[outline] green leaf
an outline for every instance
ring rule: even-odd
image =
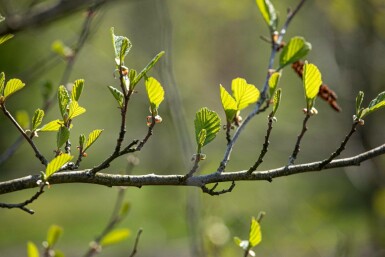
[[[0,95],[1,97],[4,93],[5,77],[5,76],[4,72],[1,72],[0,75]]]
[[[119,217],[123,218],[124,217],[127,215],[131,207],[131,204],[128,202],[123,202],[125,203],[121,206],[119,214]]]
[[[21,80],[17,79],[10,79],[7,83],[4,89],[4,100],[11,95],[18,91],[22,89],[25,85]]]
[[[132,45],[128,38],[123,36],[116,36],[114,33],[114,29],[112,26],[111,31],[111,32],[113,43],[115,56],[115,60],[117,65],[123,65],[125,56],[127,55],[130,50],[132,46]]]
[[[58,98],[59,108],[62,116],[65,121],[67,117],[65,117],[67,113],[67,108],[70,101],[70,98],[67,89],[62,85],[60,85],[58,91]]]
[[[69,129],[67,127],[63,126],[61,126],[58,131],[57,136],[57,147],[58,149],[69,139],[70,133]]]
[[[155,78],[151,77],[147,79],[146,79],[145,83],[146,89],[150,103],[150,105],[151,111],[153,115],[157,115],[157,110],[160,104],[164,99],[164,90],[160,83],[155,79]]]
[[[237,103],[235,100],[227,91],[221,84],[220,86],[220,93],[222,105],[225,112],[227,121],[228,123],[232,123],[236,115],[238,110],[237,107]]]
[[[317,95],[318,95],[319,89],[322,84],[322,77],[320,72],[316,65],[305,62],[303,70],[303,83],[307,105],[307,110],[310,111],[310,109],[314,106],[314,102]]]
[[[276,31],[277,26],[278,22],[278,17],[276,13],[275,9],[271,2],[268,0],[256,0],[256,2],[261,13],[265,21],[269,27],[270,31],[272,32]]]
[[[61,154],[53,159],[53,160],[49,162],[46,168],[45,175],[45,180],[46,180],[52,175],[56,172],[63,166],[71,160],[74,157],[68,154]]]
[[[98,130],[93,130],[89,135],[86,143],[84,147],[83,151],[87,150],[99,137],[103,131],[104,130],[96,129]]]
[[[363,109],[361,107],[363,100],[364,96],[364,92],[360,91],[359,92],[356,98],[356,116],[359,118],[361,118],[361,114]]]
[[[53,248],[62,234],[63,233],[63,229],[59,226],[55,225],[51,225],[48,231],[47,236],[47,240],[48,246],[49,248]]]
[[[281,98],[281,90],[282,92],[281,88],[277,90],[274,95],[273,100],[273,111],[272,115],[275,116],[276,111],[278,110]]]
[[[64,122],[62,120],[56,119],[58,120],[54,120],[42,126],[38,131],[45,132],[54,132],[59,130],[61,126],[64,126]]]
[[[110,245],[119,243],[124,240],[128,238],[130,235],[130,230],[128,229],[117,229],[112,231],[103,237],[100,242],[100,245],[103,247]]]
[[[40,125],[43,119],[44,115],[45,114],[43,110],[39,109],[37,109],[34,114],[33,118],[32,119],[32,131],[36,131]]]
[[[74,85],[72,89],[71,95],[71,99],[74,101],[78,101],[80,97],[84,87],[84,79],[79,79],[74,82]]]
[[[82,114],[86,112],[86,109],[80,106],[79,105],[77,101],[71,101],[68,108],[69,109],[68,114],[68,119],[73,119],[73,118]]]
[[[272,73],[270,77],[268,82],[269,86],[269,94],[271,98],[273,96],[278,84],[281,74],[280,72],[276,72]]]
[[[81,134],[79,137],[79,148],[80,146],[83,150],[84,148],[84,144],[86,139],[84,134]]]
[[[203,129],[199,132],[198,137],[198,148],[199,150],[202,146],[203,147],[204,144],[207,136],[207,132],[206,129]]]
[[[110,86],[108,86],[108,88],[114,97],[117,101],[120,107],[123,107],[124,101],[124,96],[122,92],[114,87]]]
[[[159,60],[164,54],[166,52],[162,51],[156,55],[146,66],[135,78],[136,79],[131,80],[131,84],[130,85],[132,88],[133,90],[136,85],[149,70],[153,68],[153,67]]]
[[[2,44],[10,39],[14,37],[14,35],[12,34],[7,34],[0,37],[0,44]]]
[[[234,243],[241,248],[246,251],[247,249],[248,251],[249,245],[249,241],[245,240],[241,240],[240,238],[236,237],[232,238],[234,239]]]
[[[250,248],[254,247],[260,243],[262,239],[262,236],[259,222],[253,217],[251,223],[249,236],[249,240]]]
[[[196,117],[194,121],[195,127],[196,141],[198,145],[202,147],[211,142],[216,136],[220,129],[220,119],[217,113],[208,109],[209,108],[203,107],[205,108],[201,108],[196,114]],[[200,143],[200,137],[202,129],[206,130],[206,137],[203,143],[203,145],[201,141]]]
[[[251,84],[247,84],[246,80],[241,78],[237,78],[232,81],[231,89],[232,88],[234,98],[237,104],[237,110],[241,110],[245,108],[250,104],[257,102],[259,98],[260,94],[259,90],[253,85]]]
[[[16,120],[23,129],[29,129],[30,125],[30,118],[28,112],[24,111],[26,110],[21,110],[16,112]]]
[[[368,107],[364,109],[362,113],[360,118],[362,118],[367,115],[381,108],[385,107],[385,91],[381,93],[378,96],[369,103]]]
[[[30,257],[39,257],[39,252],[37,247],[33,242],[29,241],[27,243],[27,256]]]
[[[64,44],[62,41],[58,40],[57,40],[53,42],[51,46],[51,50],[55,53],[64,58],[67,58],[73,55],[74,53],[72,49]]]
[[[305,41],[306,40],[302,37],[298,37],[298,36],[290,39],[290,40],[285,46],[282,51],[280,55],[280,68],[278,69],[281,69],[287,65],[297,61],[305,57],[311,49],[311,44]]]

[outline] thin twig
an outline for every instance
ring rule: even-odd
[[[138,245],[140,237],[143,231],[143,230],[144,229],[140,228],[137,233],[137,235],[135,241],[134,247],[129,257],[134,257],[137,252]]]
[[[298,135],[296,143],[293,151],[290,157],[289,158],[288,165],[293,165],[295,160],[296,160],[298,154],[300,150],[300,147],[301,141],[304,135],[308,129],[307,127],[307,123],[310,117],[310,114],[308,110],[305,117],[305,118],[303,121],[302,129],[300,134]]]
[[[234,188],[236,184],[235,183],[233,180],[231,184],[229,187],[229,188],[221,190],[222,191],[215,191],[216,187],[220,184],[219,183],[215,183],[215,185],[210,189],[205,185],[201,187],[201,188],[203,192],[208,194],[212,196],[216,196],[231,192]]]
[[[360,123],[357,121],[355,121],[352,125],[350,132],[347,134],[345,138],[342,142],[340,146],[336,151],[331,154],[329,158],[322,161],[320,165],[320,169],[321,169],[342,153],[343,149],[344,150],[347,143],[356,130],[357,126]]]

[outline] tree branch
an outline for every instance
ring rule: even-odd
[[[275,169],[260,171],[248,174],[248,170],[244,170],[240,171],[219,173],[215,172],[207,175],[192,176],[185,180],[185,175],[162,175],[150,174],[138,176],[109,174],[103,173],[98,173],[93,176],[89,174],[89,170],[73,171],[56,173],[50,177],[49,181],[50,185],[58,184],[77,183],[83,183],[103,185],[110,187],[117,186],[128,186],[132,187],[153,186],[193,186],[201,188],[208,184],[220,182],[245,181],[265,180],[270,181],[275,178],[308,172],[321,171],[320,167],[321,161],[289,166],[285,166]],[[322,170],[330,169],[353,166],[358,166],[365,161],[381,155],[385,154],[385,144],[384,144],[368,151],[351,157],[335,160],[324,166]],[[40,175],[33,175],[3,182],[0,182],[0,194],[4,194],[31,188],[39,186],[35,183],[42,177]]]

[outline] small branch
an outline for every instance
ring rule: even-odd
[[[47,162],[48,163],[44,156],[42,155],[33,141],[25,132],[14,118],[8,111],[6,108],[4,103],[1,103],[0,105],[2,110],[6,117],[10,119],[10,120],[18,130],[21,134],[27,141],[30,145],[34,151],[36,156],[44,166],[47,166]]]
[[[14,208],[18,208],[30,214],[34,214],[34,212],[33,210],[26,207],[26,206],[30,204],[37,199],[44,193],[44,189],[45,185],[47,185],[46,183],[42,182],[43,183],[40,187],[40,190],[34,194],[31,198],[23,202],[16,204],[12,204],[0,203],[0,208],[6,208],[10,209]]]
[[[309,120],[310,116],[309,111],[307,111],[305,119],[303,120],[303,124],[301,132],[298,136],[297,139],[294,149],[291,156],[290,156],[289,160],[288,165],[293,165],[295,160],[296,160],[298,154],[300,150],[300,144],[303,137],[307,130],[308,130],[307,125],[307,121]]]
[[[358,121],[355,121],[352,125],[350,132],[348,133],[338,149],[334,152],[331,154],[329,158],[322,161],[320,165],[320,169],[321,169],[342,153],[343,150],[345,150],[345,147],[347,143],[356,130],[359,123]]]
[[[137,235],[135,241],[134,247],[132,252],[131,253],[129,257],[134,257],[137,252],[137,249],[140,237],[143,231],[143,230],[144,229],[140,228],[137,233]]]
[[[185,175],[185,179],[189,178],[190,177],[196,172],[199,167],[199,163],[201,159],[201,153],[197,153],[196,155],[195,153],[194,160],[194,164],[191,170]]]
[[[218,182],[210,189],[205,185],[201,187],[201,188],[203,192],[208,194],[212,196],[216,196],[224,194],[232,191],[235,186],[235,182],[233,180],[229,188],[221,190],[222,191],[215,191],[216,187],[220,184]]]
[[[273,127],[274,118],[271,113],[268,118],[268,128],[265,137],[265,139],[262,150],[261,151],[258,159],[252,167],[248,170],[248,174],[250,174],[256,170],[263,161],[263,159],[268,150],[269,142],[270,135]]]

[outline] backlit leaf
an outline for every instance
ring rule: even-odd
[[[83,148],[84,150],[84,144],[86,139],[84,134],[81,134],[79,137],[79,147]]]
[[[34,114],[33,118],[32,119],[32,131],[38,130],[37,129],[40,125],[43,119],[44,115],[44,111],[40,109],[37,109]]]
[[[361,107],[363,100],[364,96],[364,92],[360,91],[359,92],[356,98],[356,116],[359,118],[361,118],[361,113],[363,109]]]
[[[5,75],[4,72],[1,72],[0,75],[0,96],[2,96],[4,92],[5,79]]]
[[[53,160],[49,162],[46,168],[45,174],[45,178],[46,180],[52,175],[56,172],[67,163],[74,157],[68,154],[61,154],[53,159]]]
[[[130,230],[128,229],[117,229],[112,231],[103,237],[100,242],[100,245],[103,247],[110,245],[119,243],[124,240],[128,238],[130,235]]]
[[[153,115],[157,115],[157,110],[160,104],[164,99],[164,90],[160,83],[155,79],[155,78],[151,77],[147,79],[146,79],[145,83],[146,89],[150,103],[150,105],[151,111]]]
[[[123,107],[124,101],[124,96],[122,92],[114,87],[110,86],[108,86],[108,88],[114,97],[117,101],[120,107]]]
[[[16,112],[16,120],[23,129],[29,129],[30,125],[30,118],[28,112],[24,111],[26,110],[21,110]]]
[[[248,84],[245,79],[239,78],[237,78],[232,81],[231,89],[232,87],[233,95],[237,104],[237,110],[241,110],[245,108],[250,104],[257,102],[259,98],[260,94],[259,90],[253,85],[252,84]]]
[[[362,113],[360,118],[362,118],[367,115],[381,108],[385,107],[385,91],[381,93],[378,96],[369,103],[368,107],[364,109]]]
[[[232,123],[233,120],[238,110],[237,109],[237,103],[235,100],[227,91],[221,84],[220,86],[220,93],[222,105],[225,112],[227,121],[228,123]]]
[[[314,106],[314,102],[317,95],[318,95],[319,89],[322,83],[322,79],[321,74],[318,68],[314,64],[310,64],[306,62],[305,62],[303,70],[303,84],[305,92],[305,95],[307,103],[307,109],[309,110]]]
[[[276,111],[278,110],[281,98],[281,91],[283,90],[279,89],[275,92],[273,99],[273,114],[271,115],[275,116]]]
[[[68,114],[68,119],[73,119],[73,118],[82,114],[86,112],[86,109],[80,106],[79,105],[77,101],[71,101],[68,108],[69,109]]]
[[[27,256],[30,257],[39,257],[39,252],[37,247],[33,242],[29,241],[27,243]]]
[[[198,137],[198,148],[201,149],[199,148],[203,147],[204,144],[206,139],[207,133],[208,132],[204,129],[203,129],[199,132]]]
[[[259,222],[253,217],[251,223],[249,237],[249,243],[251,248],[254,247],[260,243],[262,239],[262,236]]]
[[[62,85],[60,85],[58,91],[58,100],[60,112],[64,120],[65,119],[68,117],[65,117],[67,112],[67,108],[70,101],[70,98],[67,89]]]
[[[57,136],[57,147],[58,149],[69,139],[70,133],[69,129],[67,127],[63,126],[61,126],[58,131]]]
[[[10,79],[6,84],[4,90],[4,100],[11,95],[18,91],[22,89],[25,85],[21,80],[17,79]]]
[[[58,120],[54,120],[42,126],[38,131],[45,132],[53,132],[58,131],[60,127],[64,125],[64,122],[62,120],[56,119]]]
[[[2,44],[10,39],[14,37],[14,35],[12,34],[7,34],[0,37],[0,44]]]
[[[49,247],[51,248],[55,245],[62,234],[63,233],[63,229],[59,226],[55,225],[51,225],[48,231],[47,236],[47,242]]]
[[[74,83],[71,94],[71,99],[74,101],[78,101],[80,97],[84,87],[84,79],[78,79],[80,80],[76,80]]]
[[[136,85],[149,70],[155,65],[164,54],[166,52],[162,51],[156,55],[146,66],[134,79],[131,79],[131,82],[132,90]]]
[[[280,72],[275,72],[270,76],[269,80],[268,85],[269,83],[269,89],[270,97],[272,97],[273,96],[278,84],[281,74]]]
[[[194,121],[195,127],[196,141],[198,145],[199,146],[203,147],[204,146],[213,140],[216,136],[220,129],[220,119],[217,113],[208,109],[209,108],[203,107],[205,108],[201,108],[196,114],[196,117]],[[206,131],[206,137],[203,143],[204,144],[201,144],[200,139],[200,134],[203,129],[207,130]]]
[[[297,61],[305,57],[311,49],[311,44],[305,41],[306,40],[302,37],[298,37],[298,36],[290,39],[290,40],[284,47],[280,55],[280,69],[287,65]]]
[[[124,59],[130,50],[132,46],[132,45],[128,38],[123,36],[116,36],[114,33],[114,29],[112,26],[111,31],[111,32],[113,43],[115,56],[115,60],[117,65],[123,65]]]
[[[89,134],[86,144],[85,143],[83,151],[87,150],[99,137],[103,131],[104,130],[97,129],[99,130],[94,130]]]
[[[256,2],[261,13],[265,21],[269,27],[270,31],[276,31],[278,21],[278,17],[276,13],[275,9],[271,2],[268,0],[256,0]]]

